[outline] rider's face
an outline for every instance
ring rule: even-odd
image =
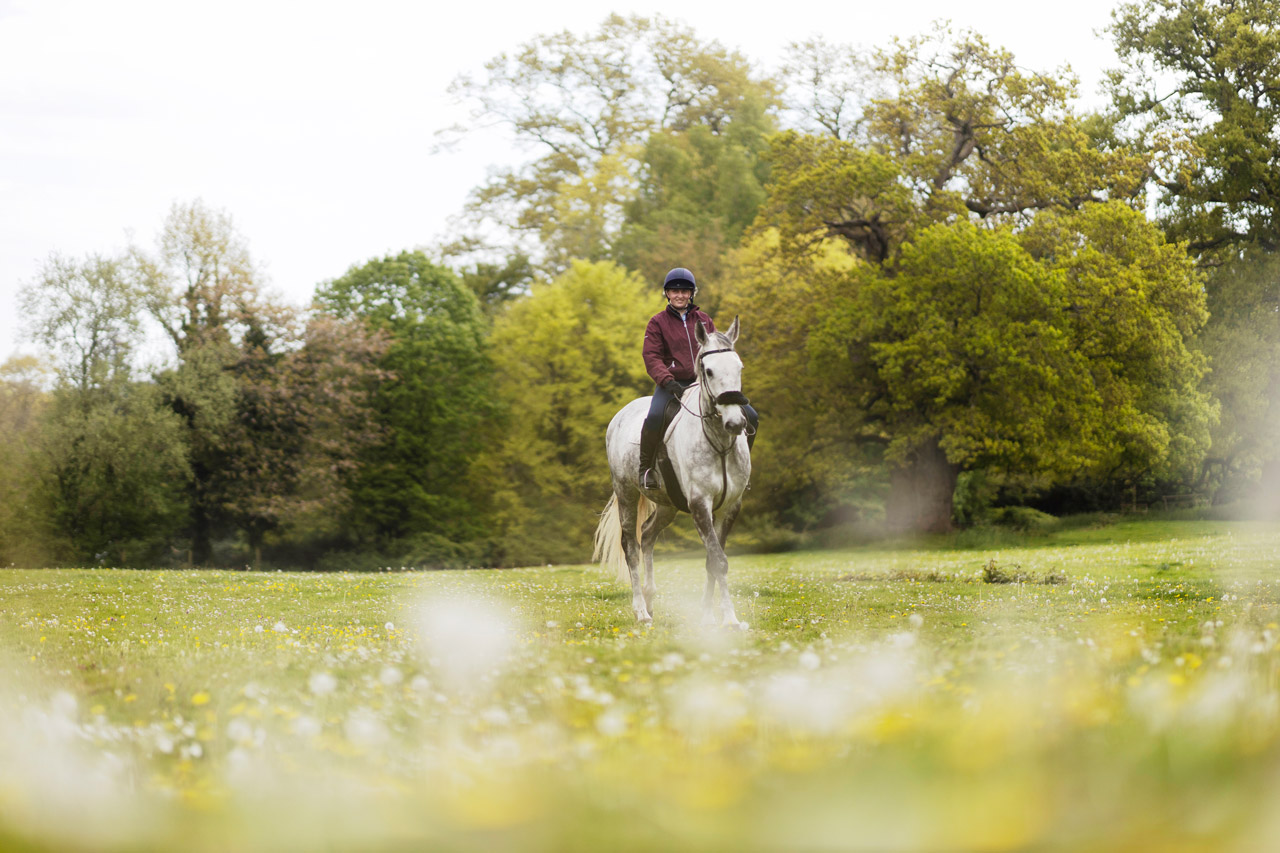
[[[678,311],[682,311],[687,308],[692,298],[693,293],[692,289],[676,288],[666,290],[666,294],[670,305]]]

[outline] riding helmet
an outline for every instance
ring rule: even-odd
[[[665,278],[663,288],[664,292],[669,289],[692,289],[696,292],[697,288],[694,276],[692,272],[685,268],[674,268],[668,272]]]

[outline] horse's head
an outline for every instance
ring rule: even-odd
[[[735,435],[742,433],[748,423],[742,407],[749,402],[742,390],[742,361],[733,349],[739,335],[739,320],[736,316],[726,333],[714,332],[708,333],[700,322],[694,329],[700,347],[696,362],[697,378],[702,390],[706,416],[718,415],[725,429]]]

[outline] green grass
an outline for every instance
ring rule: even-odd
[[[48,570],[0,572],[0,849],[9,850],[1013,849],[1168,850],[1266,849],[1280,844],[1280,823],[1272,816],[1280,767],[1279,530],[1249,523],[1094,520],[1033,535],[732,558],[731,585],[745,634],[698,627],[701,559],[661,558],[655,624],[647,630],[632,625],[628,593],[593,567],[362,575]]]

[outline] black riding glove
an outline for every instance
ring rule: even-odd
[[[684,386],[674,379],[670,379],[663,383],[662,387],[671,394],[678,400],[681,399],[685,389]]]

